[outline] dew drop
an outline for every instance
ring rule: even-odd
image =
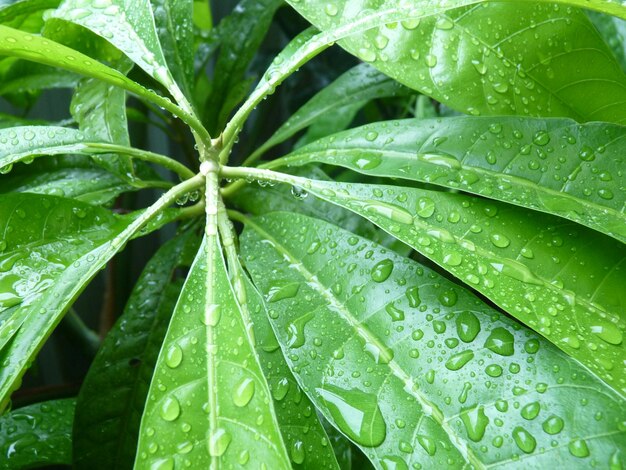
[[[575,439],[570,442],[568,446],[569,452],[574,456],[579,458],[583,458],[588,457],[590,453],[587,444],[585,440],[581,439]]]
[[[528,404],[523,407],[520,413],[523,418],[527,420],[531,420],[535,419],[538,415],[540,411],[540,404],[537,402],[533,402]]]
[[[291,458],[294,463],[299,465],[303,463],[305,459],[305,451],[303,441],[297,440],[292,444],[290,454]]]
[[[608,322],[604,322],[594,321],[595,324],[591,326],[591,332],[597,336],[604,341],[612,345],[620,345],[623,340],[623,335],[619,328],[615,325]]]
[[[550,136],[548,132],[544,131],[537,131],[534,135],[533,137],[533,141],[536,145],[543,146],[547,145],[550,141]]]
[[[490,240],[494,246],[495,246],[499,248],[505,248],[509,246],[510,244],[510,240],[505,236],[501,234],[496,233],[492,233],[490,236]]]
[[[394,302],[390,302],[390,303],[386,305],[385,310],[390,317],[393,322],[399,321],[403,321],[405,319],[405,315],[404,311],[395,306]]]
[[[423,449],[431,456],[435,455],[437,449],[435,441],[429,437],[424,435],[418,434],[416,437],[418,442]]]
[[[463,311],[458,315],[456,319],[456,323],[457,333],[459,337],[463,342],[468,343],[472,342],[476,337],[480,331],[481,327],[478,318],[471,312],[467,311]]]
[[[214,457],[219,457],[223,455],[226,451],[230,444],[232,439],[231,435],[223,428],[217,428],[212,434],[209,439],[208,445],[209,449],[209,454]]]
[[[174,396],[167,396],[164,400],[161,406],[160,411],[160,415],[163,420],[170,422],[175,420],[179,417],[181,409],[179,402]]]
[[[286,299],[292,298],[296,296],[300,288],[300,284],[296,282],[275,281],[270,284],[267,296],[267,301],[271,303]]]
[[[419,290],[418,286],[414,286],[410,288],[404,293],[408,300],[410,308],[415,308],[419,307],[421,303],[421,299],[419,295]]]
[[[536,446],[536,441],[534,437],[526,430],[519,426],[513,430],[512,434],[515,442],[519,449],[528,454],[533,452]]]
[[[542,424],[543,429],[547,434],[554,435],[560,433],[564,426],[564,422],[563,419],[555,415],[551,415],[550,417],[545,420]]]
[[[417,204],[417,213],[420,217],[427,218],[433,215],[435,209],[435,205],[431,198],[423,197],[419,197]]]
[[[445,364],[446,368],[452,371],[456,371],[461,369],[463,367],[470,361],[474,358],[474,352],[470,350],[467,350],[453,355],[447,360]]]
[[[176,368],[181,364],[183,357],[183,352],[181,348],[177,345],[172,345],[167,351],[166,355],[165,360],[166,365],[171,368]]]
[[[243,407],[247,405],[251,400],[254,394],[255,390],[255,384],[253,378],[244,378],[235,389],[233,393],[233,401],[237,407]]]
[[[317,393],[323,400],[336,425],[340,428],[342,432],[359,444],[368,447],[374,447],[380,445],[386,438],[386,425],[378,405],[377,396],[354,389],[348,390],[327,384],[324,388],[316,388]]]
[[[283,378],[277,382],[275,386],[272,390],[272,394],[275,400],[280,401],[284,399],[287,394],[290,387],[289,379]]]
[[[466,429],[469,439],[475,442],[479,442],[484,436],[489,420],[484,411],[483,405],[471,408],[462,411],[460,417]]]
[[[386,281],[389,277],[394,267],[393,261],[389,259],[384,259],[376,264],[373,268],[371,272],[371,278],[376,282],[380,283]]]

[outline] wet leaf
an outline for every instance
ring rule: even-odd
[[[182,282],[174,277],[176,269],[190,266],[193,256],[198,246],[198,237],[192,231],[180,235],[162,246],[157,253],[147,264],[131,295],[123,315],[106,337],[84,381],[78,398],[74,426],[74,465],[76,469],[101,468],[131,469],[136,452],[140,422],[152,375],[174,306],[181,290]]]
[[[509,467],[540,468],[557,461],[562,465],[583,466],[592,459],[607,466],[611,455],[620,452],[625,433],[623,399],[586,369],[540,337],[481,302],[477,298],[423,266],[325,222],[289,213],[274,213],[247,221],[241,241],[245,264],[267,301],[269,317],[287,360],[300,385],[328,419],[363,450],[378,467],[410,468],[414,464],[427,468],[481,468],[500,465]],[[272,293],[277,285],[295,285],[290,294],[277,299]],[[312,243],[320,243],[323,248],[312,254],[307,251]]]
[[[425,2],[402,2],[391,0],[378,2],[375,9],[365,0],[351,0],[334,5],[322,0],[291,1],[290,4],[318,28],[325,32],[338,28],[345,32],[342,37],[352,34],[339,42],[342,47],[402,83],[432,97],[456,110],[473,115],[503,115],[554,116],[571,117],[580,121],[602,120],[620,123],[626,121],[626,112],[620,103],[626,101],[626,76],[606,45],[583,12],[571,7],[540,2],[482,3],[475,1],[455,1],[444,5]],[[621,3],[606,1],[590,2],[576,0],[565,3],[592,8],[596,8],[626,17],[626,10]]]
[[[142,420],[135,469],[153,468],[157,465],[184,466],[186,462],[198,467],[243,465],[252,459],[259,465],[263,463],[272,468],[290,468],[289,459],[280,434],[272,405],[270,391],[261,370],[248,330],[249,325],[242,312],[227,275],[225,263],[215,236],[206,236],[196,257],[179,298],[158,359]]]
[[[69,465],[72,461],[72,424],[74,415],[75,399],[71,398],[43,402],[23,407],[0,416],[0,470],[17,470],[55,465]]]
[[[438,264],[474,289],[479,291],[516,318],[536,330],[564,351],[588,367],[620,393],[626,394],[626,343],[623,339],[626,328],[626,291],[620,288],[626,281],[623,262],[626,257],[626,247],[617,241],[581,226],[558,218],[497,202],[464,195],[403,187],[306,181],[301,183],[311,193],[360,214]]]
[[[406,120],[377,123],[331,136],[297,150],[285,160],[287,165],[318,163],[340,165],[367,175],[391,177],[430,183],[464,191],[557,215],[583,224],[626,242],[626,194],[622,189],[626,184],[626,178],[623,171],[626,151],[626,132],[622,126],[600,123],[579,124],[566,119],[490,118],[461,117],[438,120]]]

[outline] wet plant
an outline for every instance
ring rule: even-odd
[[[626,173],[625,5],[615,0],[532,1],[497,3],[475,0],[436,2],[400,0],[242,0],[238,3],[183,0],[12,0],[0,2],[0,92],[16,110],[0,119],[0,469],[17,469],[62,464],[76,468],[161,470],[239,468],[380,469],[501,468],[623,468],[626,463]],[[57,326],[70,321],[83,342],[97,349],[85,378],[70,397],[50,399],[42,395],[18,405],[22,379]],[[165,241],[145,265],[115,324],[102,340],[81,323],[80,295],[96,306],[102,300],[86,287],[129,256],[129,248],[157,234]],[[42,91],[64,88],[72,91],[66,120],[37,119],[19,111],[36,103]],[[172,151],[158,150],[135,129],[157,129]]]

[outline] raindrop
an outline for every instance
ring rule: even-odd
[[[389,277],[394,267],[393,261],[389,259],[384,259],[376,264],[373,268],[371,272],[371,278],[376,282],[380,283],[386,281]]]
[[[459,337],[463,342],[468,343],[472,342],[476,337],[480,331],[481,328],[480,323],[476,315],[471,312],[467,311],[463,311],[457,316],[456,321],[457,333]]]
[[[453,371],[456,371],[460,369],[465,366],[468,362],[472,360],[474,356],[474,352],[470,350],[467,350],[453,355],[449,358],[445,364],[446,368]]]
[[[460,417],[466,429],[468,436],[473,442],[479,442],[484,436],[489,420],[484,411],[484,407],[482,406],[475,407],[462,411]]]
[[[533,141],[536,145],[543,146],[547,145],[550,141],[550,136],[548,132],[544,131],[537,131],[534,135],[533,137]]]
[[[183,352],[181,348],[177,345],[172,345],[167,351],[166,355],[165,360],[166,365],[171,368],[175,368],[179,366],[182,361],[183,357]]]
[[[233,401],[237,407],[243,407],[247,405],[251,400],[254,394],[255,390],[255,384],[253,378],[246,378],[240,382],[233,393]]]
[[[419,197],[417,204],[417,213],[420,217],[427,218],[433,215],[435,209],[435,205],[433,201],[429,198],[425,197]]]
[[[560,433],[564,426],[564,422],[563,419],[555,415],[551,415],[550,417],[545,420],[542,424],[543,429],[547,434],[554,435]]]
[[[298,465],[303,463],[305,459],[305,451],[303,442],[297,439],[292,445],[290,454],[293,462]]]
[[[231,442],[232,438],[228,432],[223,428],[217,428],[212,434],[209,439],[209,443],[208,443],[210,455],[214,457],[219,457],[223,455],[226,451]]]
[[[327,384],[325,388],[316,388],[318,394],[323,400],[336,425],[340,428],[342,432],[359,444],[368,447],[374,447],[380,445],[386,438],[386,425],[378,405],[377,396],[354,389],[348,390]]]
[[[521,413],[520,413],[523,418],[527,420],[531,420],[535,419],[538,415],[540,411],[540,404],[537,402],[533,402],[526,405],[522,408]]]
[[[270,285],[268,290],[267,299],[268,302],[275,302],[286,299],[295,297],[299,290],[300,284],[295,282],[273,281]]]
[[[575,439],[570,442],[568,446],[569,452],[574,456],[579,458],[583,458],[588,457],[590,453],[587,445],[585,440],[581,439]]]
[[[523,428],[518,426],[513,430],[512,434],[515,442],[520,449],[521,450],[526,453],[532,453],[536,446],[536,440],[528,431]]]
[[[179,402],[174,396],[169,396],[164,399],[160,409],[160,417],[166,421],[172,421],[176,420],[179,416],[181,411]]]

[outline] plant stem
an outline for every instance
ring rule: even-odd
[[[176,173],[183,179],[189,179],[193,177],[195,173],[179,162],[167,156],[136,148],[106,143],[86,143],[87,150],[93,151],[93,153],[116,153],[125,155],[160,165]]]
[[[300,186],[304,185],[311,180],[304,178],[295,176],[284,173],[276,172],[266,169],[247,167],[233,167],[223,166],[220,173],[223,177],[235,179],[252,179],[277,182]],[[230,197],[244,185],[246,184],[246,181],[238,181],[221,190],[221,193],[224,198]]]

